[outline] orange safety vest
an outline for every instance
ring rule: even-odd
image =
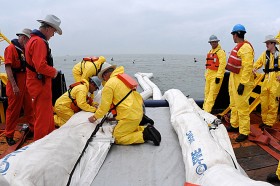
[[[215,70],[217,71],[219,66],[219,59],[217,53],[219,50],[214,53],[209,53],[207,54],[206,63],[206,69]]]
[[[253,48],[251,44],[247,41],[243,41],[245,42],[239,43],[237,44],[231,52],[229,58],[228,57],[228,62],[226,66],[226,70],[230,71],[234,73],[239,74],[240,70],[242,67],[242,63],[241,58],[238,57],[237,54],[239,50],[244,44],[244,43],[248,43]]]
[[[94,56],[92,57],[85,57],[84,56],[83,61],[89,61],[93,62],[98,60],[100,58],[95,56]]]
[[[138,84],[133,78],[126,74],[118,74],[117,77],[118,78],[129,88],[132,90],[118,103],[116,105],[112,104],[110,108],[110,110],[114,117],[117,115],[116,107],[133,91],[135,91],[137,88]]]
[[[86,83],[83,81],[80,82],[77,82],[70,85],[68,91],[68,95],[72,102],[70,105],[71,109],[75,112],[73,113],[76,113],[80,111],[82,110],[78,107],[76,99],[72,98],[71,93],[72,90],[75,86]],[[91,105],[93,102],[92,98],[88,96],[86,98],[88,104]]]

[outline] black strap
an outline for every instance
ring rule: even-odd
[[[37,73],[35,68],[29,64],[27,63],[26,62],[26,67],[33,72]]]
[[[76,168],[80,161],[87,148],[89,144],[93,139],[98,131],[101,126],[102,128],[102,125],[106,120],[108,116],[106,116],[111,112],[108,112],[107,115],[105,115],[101,121],[101,122],[97,124],[94,130],[91,135],[88,139],[81,153],[74,166],[71,172],[68,180],[67,185],[68,186],[70,185],[72,177]]]
[[[98,74],[101,69],[102,65],[101,66],[99,70],[98,70],[96,65],[95,62],[91,61],[94,65],[96,72],[96,76]],[[84,60],[82,61],[81,62],[81,68],[80,66],[81,71],[80,75],[84,74],[83,73],[82,69],[82,65],[84,62],[84,67],[85,69],[85,65],[86,61]]]
[[[269,68],[270,60],[270,51],[266,50],[266,60],[265,69],[262,70],[266,73],[273,72],[275,71],[276,72],[280,71],[280,68],[278,66],[278,60],[279,56],[275,57],[274,58],[274,64],[272,69]],[[277,51],[278,51],[277,47],[276,50]]]
[[[18,68],[12,68],[12,71],[15,73],[21,72],[25,72],[26,61],[24,55],[23,51],[17,39],[13,39],[11,42],[15,47],[18,54],[18,55],[20,62],[20,67]]]
[[[71,96],[71,92],[72,88],[70,89],[68,89],[67,93],[68,91],[68,96],[75,105],[76,105],[74,101],[76,100]]]
[[[99,66],[101,67],[97,70],[97,74],[96,75],[98,75],[98,74],[101,70],[103,65],[103,63]],[[97,69],[97,68],[96,67],[96,69]]]
[[[75,86],[74,87],[71,87],[71,85],[69,86],[69,89],[68,89],[68,96],[69,97],[75,106],[79,106],[75,103],[75,99],[71,96],[71,92],[72,90]],[[80,82],[81,84],[84,84],[83,81]],[[80,84],[78,84],[79,86]],[[77,85],[76,85],[77,86]]]
[[[123,99],[122,97],[122,101],[121,99],[116,105],[113,105],[115,106],[108,111],[110,112],[115,109],[116,109],[116,108],[120,103],[126,99],[133,90],[131,89],[126,95]]]

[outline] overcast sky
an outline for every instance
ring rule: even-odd
[[[280,1],[276,0],[159,0],[102,0],[98,1],[92,0],[27,0],[23,1],[15,0],[1,0],[0,31],[10,39],[16,38],[15,33],[25,28],[38,29],[40,24],[35,20],[42,19],[48,14],[53,14],[61,19],[62,35],[55,35],[49,42],[54,56],[75,55],[136,54],[179,54],[204,55],[209,51],[210,47],[208,43],[209,36],[213,34],[217,35],[220,40],[221,45],[227,53],[235,46],[230,33],[234,25],[238,23],[242,24],[246,27],[247,33],[245,36],[253,45],[257,56],[265,50],[264,37],[269,34],[277,35],[280,29],[280,12],[279,14]],[[1,42],[0,47],[4,47],[7,43]]]

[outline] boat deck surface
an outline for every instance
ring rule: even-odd
[[[139,145],[122,146],[113,144],[99,172],[91,185],[104,185],[108,186],[113,185],[139,185],[183,185],[185,181],[185,175],[184,164],[182,160],[181,147],[180,147],[176,133],[170,124],[170,113],[168,107],[160,107],[156,108],[146,108],[146,112],[148,116],[154,119],[156,128],[161,132],[162,140],[160,147],[155,146],[151,143],[147,143]],[[266,181],[266,176],[270,173],[275,172],[279,161],[272,156],[255,143],[251,142],[247,140],[241,143],[238,143],[234,141],[238,134],[234,133],[229,133],[229,135],[237,160],[241,166],[246,172],[251,179],[262,181]],[[3,154],[8,147],[3,133],[0,137],[0,155]],[[261,121],[259,114],[252,114],[251,119],[251,124],[258,125]],[[15,136],[15,140],[19,139],[21,135],[20,131],[16,131]],[[32,143],[32,140],[27,140],[23,146]],[[280,128],[278,123],[275,128]],[[1,125],[1,130],[5,125]]]
[[[274,157],[264,150],[258,145],[255,143],[248,140],[244,140],[246,141],[240,143],[236,142],[235,143],[235,139],[238,135],[238,133],[234,133],[228,132],[237,160],[241,166],[245,171],[250,178],[256,180],[262,181],[266,181],[266,178],[269,173],[272,173],[276,171],[278,164],[278,160],[274,158]],[[251,116],[251,125],[256,125],[256,128],[262,122],[261,117],[259,113],[252,113]],[[280,123],[277,123],[278,124],[272,128],[280,129]],[[230,125],[224,121],[224,125],[226,126]],[[280,184],[276,184],[278,185],[280,186]]]

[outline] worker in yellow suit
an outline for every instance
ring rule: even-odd
[[[262,130],[265,128],[270,128],[277,122],[277,118],[279,102],[279,98],[277,94],[277,91],[280,85],[279,80],[280,82],[280,69],[279,56],[279,52],[275,44],[279,44],[275,37],[272,35],[267,35],[265,39],[264,43],[266,43],[267,50],[263,52],[254,65],[254,72],[256,72],[259,68],[264,67],[265,76],[264,80],[262,84],[260,97],[261,103],[261,110],[262,122],[259,126]]]
[[[244,38],[246,31],[244,25],[238,24],[233,27],[232,33],[233,41],[237,44],[231,52],[226,67],[226,69],[230,71],[229,84],[230,105],[231,111],[231,115],[230,120],[231,126],[227,128],[228,132],[240,132],[239,136],[234,140],[237,142],[241,142],[247,139],[250,132],[250,123],[249,100],[249,95],[253,89],[254,79],[253,69],[254,55],[254,51],[252,45],[248,41],[244,40]]]
[[[89,82],[85,79],[79,82],[73,83],[75,84],[70,85],[69,90],[62,95],[62,96],[57,99],[54,107],[54,111],[56,114],[54,115],[54,119],[55,125],[59,127],[66,123],[75,113],[81,111],[81,110],[91,112],[95,112],[97,108],[98,104],[93,102],[91,97],[87,96],[89,91],[93,96],[94,91],[98,90],[100,88],[101,84],[101,80],[96,76],[93,77],[89,78]]]
[[[277,169],[275,173],[272,173],[268,174],[267,179],[268,182],[271,183],[275,184],[280,183],[280,161],[279,161]]]
[[[116,105],[116,119],[118,123],[114,129],[113,134],[116,144],[128,145],[133,144],[138,144],[143,143],[147,141],[152,141],[156,146],[160,145],[161,139],[161,134],[157,131],[153,125],[139,126],[143,116],[143,100],[141,96],[137,91],[132,89],[126,84],[129,80],[119,78],[119,75],[124,74],[124,67],[120,66],[121,67],[116,68],[116,66],[105,63],[102,68],[102,69],[98,75],[98,77],[103,79],[106,83],[102,91],[101,103],[100,104],[94,115],[89,118],[89,121],[92,123],[106,115],[112,105]]]
[[[205,96],[204,100],[203,109],[207,112],[211,112],[223,81],[225,71],[226,61],[226,56],[225,52],[221,47],[218,42],[221,41],[215,35],[211,35],[208,42],[211,46],[212,48],[207,55],[206,62],[205,81],[206,79],[205,86]]]
[[[82,80],[83,79],[88,79],[88,78],[93,76],[97,76],[97,75],[101,68],[103,63],[106,61],[105,57],[101,56],[97,57],[87,57],[83,58],[83,60],[75,65],[74,66],[72,70],[72,72],[75,82],[78,82]]]
[[[276,37],[275,37],[278,43],[280,43],[280,31],[279,31]]]

